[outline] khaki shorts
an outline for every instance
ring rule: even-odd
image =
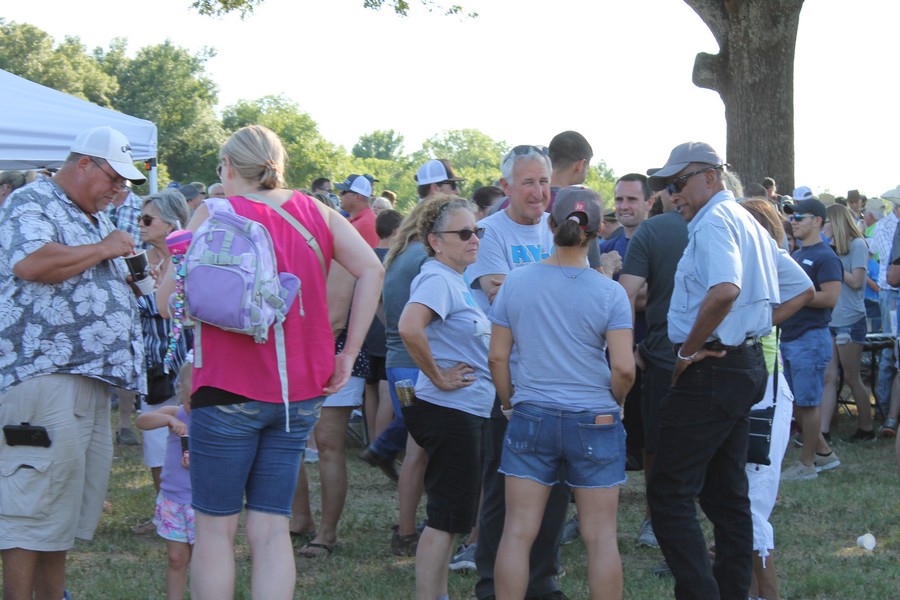
[[[51,443],[50,448],[6,445],[5,437],[0,436],[0,549],[18,548],[43,552],[65,551],[73,547],[75,538],[90,540],[100,519],[112,461],[112,447],[108,385],[102,381],[82,376],[57,374],[36,377],[18,384],[0,396],[0,425],[25,422],[46,427]]]

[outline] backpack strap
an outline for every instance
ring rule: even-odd
[[[318,258],[321,267],[327,279],[327,272],[324,257],[319,244],[315,237],[292,215],[285,210],[281,205],[263,195],[250,193],[252,194],[242,194],[246,198],[266,204],[281,216],[299,232],[304,238],[308,246],[314,251]]]

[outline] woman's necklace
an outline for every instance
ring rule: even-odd
[[[554,253],[555,258],[556,256],[556,261],[561,271],[564,276],[570,279],[576,279],[583,273],[589,268],[587,267],[581,268],[577,274],[573,275],[569,274],[566,270],[561,264],[559,258],[559,253]]]

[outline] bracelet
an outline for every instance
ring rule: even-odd
[[[501,407],[501,411],[504,416],[508,419],[510,419],[513,413],[513,409],[512,407],[508,409],[504,408]]]
[[[677,358],[680,360],[690,362],[699,354],[699,350],[688,356],[684,356],[680,353],[681,348],[679,348],[676,353]]]

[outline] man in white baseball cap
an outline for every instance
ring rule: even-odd
[[[78,537],[90,541],[100,518],[113,457],[110,424],[109,386],[146,394],[144,351],[137,302],[126,280],[127,270],[119,258],[131,254],[135,244],[131,235],[115,228],[104,211],[126,188],[126,181],[144,182],[144,178],[133,166],[126,137],[106,126],[81,133],[59,171],[51,178],[42,176],[13,193],[0,209],[0,274],[4,297],[15,310],[7,310],[0,336],[0,425],[17,427],[25,421],[38,436],[29,435],[19,440],[0,435],[0,461],[9,466],[9,485],[19,489],[0,506],[0,550],[3,566],[3,590],[7,598],[64,598],[66,554]]]

